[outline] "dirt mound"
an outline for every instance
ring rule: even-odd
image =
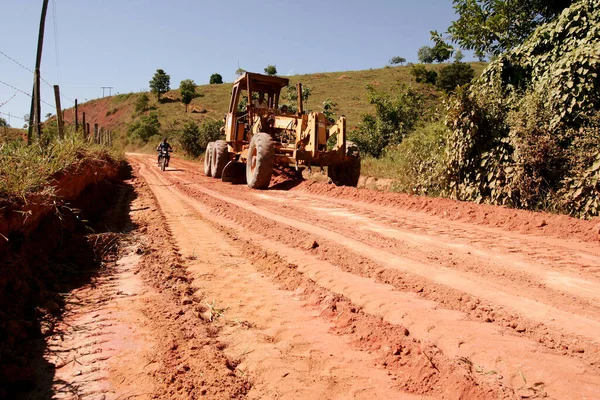
[[[57,211],[61,208],[68,207],[68,202],[75,200],[87,187],[104,181],[118,178],[119,174],[125,173],[126,166],[124,163],[118,164],[111,160],[95,159],[89,158],[66,170],[57,173],[49,179],[47,187],[40,192],[30,194],[26,198],[12,199],[0,199],[0,239],[0,251],[9,248],[16,237],[23,236],[36,229],[39,222],[52,211]]]

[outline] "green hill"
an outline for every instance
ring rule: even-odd
[[[155,111],[161,124],[160,135],[176,136],[184,122],[188,120],[198,121],[222,119],[228,109],[231,87],[231,83],[200,85],[196,88],[200,96],[192,100],[187,113],[184,106],[179,99],[179,89],[173,90],[162,96],[164,101],[159,103],[152,94],[146,93],[150,98],[149,111],[142,113],[135,113],[135,102],[143,93],[122,94],[90,101],[79,106],[80,122],[82,118],[81,113],[86,112],[86,122],[90,124],[92,132],[95,123],[104,128],[116,132],[117,142],[128,148],[136,147],[126,140],[127,127],[145,114]],[[373,108],[368,102],[366,95],[366,85],[371,85],[379,90],[387,91],[394,85],[399,83],[414,87],[428,95],[427,98],[437,101],[443,96],[433,86],[415,83],[409,72],[410,66],[399,66],[357,71],[306,74],[289,77],[291,84],[301,83],[311,89],[312,93],[305,105],[306,110],[322,110],[322,102],[329,98],[337,104],[335,111],[336,115],[346,115],[350,130],[359,123],[362,113],[373,113]],[[73,108],[65,111],[65,121],[72,124],[74,120]],[[486,63],[471,63],[478,76],[484,68]],[[440,70],[444,65],[428,65],[429,69]]]

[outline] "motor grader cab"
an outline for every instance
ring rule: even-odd
[[[289,85],[289,79],[252,73],[246,73],[234,81],[228,113],[225,117],[225,139],[209,143],[206,150],[204,169],[206,175],[221,179],[226,182],[245,183],[251,188],[264,189],[269,186],[274,166],[294,167],[298,170],[312,166],[327,167],[329,176],[336,185],[356,186],[360,173],[360,156],[357,148],[346,140],[346,120],[343,116],[331,125],[323,113],[303,111],[301,83],[297,85],[298,97],[297,112],[289,113],[279,108],[279,103],[281,90]],[[255,93],[262,93],[265,100],[262,105],[252,100]],[[328,141],[335,135],[335,144],[328,150]],[[246,107],[239,107],[244,98],[247,99]]]

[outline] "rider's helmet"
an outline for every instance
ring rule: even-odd
[[[167,138],[166,136],[163,140],[163,143],[167,143]]]

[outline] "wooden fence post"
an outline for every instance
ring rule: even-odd
[[[54,90],[56,107],[57,113],[56,111],[58,128],[59,137],[60,139],[64,139],[64,132],[63,117],[60,99],[59,85],[54,85]]]
[[[82,118],[83,134],[83,138],[86,139],[87,137],[87,136],[86,132],[90,130],[87,128],[86,119],[85,115],[86,116],[85,112],[82,112]]]
[[[77,134],[79,126],[78,121],[78,101],[79,100],[75,99],[75,106],[74,104],[75,110],[75,131]]]

